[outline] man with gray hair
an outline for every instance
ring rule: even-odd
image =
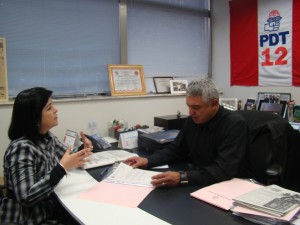
[[[235,112],[226,109],[219,105],[219,93],[214,83],[209,78],[203,78],[192,81],[188,86],[186,92],[186,103],[189,109],[189,116],[174,142],[169,145],[164,149],[155,151],[152,155],[146,158],[142,157],[132,157],[124,161],[133,167],[145,167],[149,168],[174,162],[186,162],[192,165],[190,169],[178,172],[170,171],[159,174],[152,177],[152,185],[159,187],[168,187],[180,185],[195,184],[204,186],[230,179],[237,175],[238,169],[246,151],[248,136],[248,130],[246,122],[242,116]]]

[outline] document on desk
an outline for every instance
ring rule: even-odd
[[[103,151],[94,153],[86,159],[90,160],[84,165],[83,169],[88,169],[112,164],[118,161],[122,161],[130,157],[137,156],[137,154],[131,153],[125,150],[106,150],[108,151]]]
[[[152,177],[153,176],[160,173],[160,172],[145,170],[134,168],[126,164],[121,162],[121,163],[116,164],[112,167],[112,171],[105,177],[103,181],[113,183],[123,184],[130,185],[139,186],[150,187],[154,187],[151,183]]]
[[[214,184],[200,189],[190,194],[191,196],[223,209],[228,210],[233,206],[233,199],[236,197],[248,192],[259,188],[263,186],[256,183],[250,182],[249,180],[245,180],[236,178],[233,178],[233,179]]]

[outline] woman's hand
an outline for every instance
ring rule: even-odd
[[[85,148],[75,153],[71,154],[71,147],[68,147],[65,153],[60,161],[66,171],[69,171],[75,168],[84,166],[87,161],[88,161],[87,157],[93,154],[91,151],[91,148]]]
[[[86,137],[82,131],[80,131],[80,135],[83,143],[84,144],[84,148],[90,148],[92,152],[93,149],[93,146],[91,141]]]

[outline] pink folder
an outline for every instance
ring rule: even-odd
[[[214,184],[200,189],[190,194],[191,196],[208,203],[214,205],[223,209],[228,210],[232,207],[233,201],[232,199],[247,192],[260,188],[262,186],[256,183],[250,182],[251,181],[235,178],[232,179],[227,181],[226,181]]]
[[[83,199],[88,200],[96,201],[106,203],[126,206],[131,207],[137,207],[143,200],[154,188],[152,187],[145,187],[129,185],[120,184],[112,183],[101,181],[100,183],[88,190],[80,194],[78,197]]]

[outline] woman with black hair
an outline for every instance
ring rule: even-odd
[[[4,173],[5,185],[7,189],[7,195],[3,197],[0,203],[0,222],[8,222],[18,224],[65,224],[66,217],[59,218],[63,213],[57,210],[62,210],[53,192],[55,187],[68,171],[74,168],[83,166],[86,162],[85,158],[91,154],[92,146],[90,142],[81,131],[81,136],[84,145],[84,149],[75,153],[71,154],[71,149],[59,141],[57,137],[50,132],[50,129],[58,125],[58,121],[57,110],[54,106],[51,98],[53,92],[41,87],[36,87],[20,92],[17,96],[14,103],[11,123],[9,128],[8,135],[11,141],[4,155]]]

